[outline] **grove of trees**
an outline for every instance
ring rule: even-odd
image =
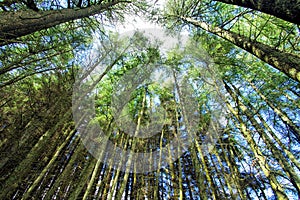
[[[300,3],[296,0],[273,1],[269,0],[169,0],[165,1],[123,0],[4,0],[0,2],[0,171],[0,199],[181,199],[281,199],[300,199],[300,20]],[[143,17],[150,22],[157,23],[170,35],[188,31],[188,41],[185,47],[175,47],[167,51],[161,49],[160,42],[154,42],[141,33],[123,38],[113,30],[122,24],[127,24],[130,16]],[[172,81],[165,84],[140,78],[152,70],[162,70],[162,79]],[[142,128],[151,126],[154,122],[163,124],[155,133],[146,138],[138,136]],[[147,157],[120,156],[118,148],[137,153],[146,153]],[[78,104],[92,98],[93,113],[83,104]],[[93,127],[101,127],[102,133],[84,136],[90,130],[97,132]],[[114,109],[122,104],[124,99],[127,108],[121,112]],[[163,118],[153,118],[161,109],[164,113]],[[128,90],[131,94],[125,97],[121,95]],[[110,149],[106,137],[114,145]],[[133,130],[127,127],[130,123],[134,124]],[[102,71],[93,73],[100,66]],[[175,145],[167,145],[175,141]]]

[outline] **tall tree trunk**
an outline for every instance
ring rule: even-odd
[[[260,11],[274,16],[282,19],[286,21],[300,25],[300,5],[298,0],[254,0],[215,0],[223,3],[241,6],[246,8],[250,8],[254,10]]]
[[[240,101],[238,97],[231,89],[227,84],[228,83],[224,82],[226,89],[230,94],[234,100],[234,101],[238,103],[238,105],[241,110],[245,114],[259,134],[261,138],[262,138],[264,142],[271,151],[273,155],[278,162],[279,164],[286,173],[292,183],[299,193],[300,191],[300,179],[299,177],[293,168],[280,151],[274,144],[271,139],[264,131],[257,121],[254,117],[253,113]]]
[[[252,105],[249,103],[247,103],[247,105],[252,112],[255,113],[256,113],[256,115],[261,122],[264,128],[269,132],[272,137],[278,144],[283,151],[295,166],[300,170],[300,163],[290,150],[288,149],[286,145],[281,142],[280,138],[277,137],[277,136],[270,127],[265,120],[261,115],[259,112],[257,112],[253,105]],[[237,93],[239,96],[243,98],[241,94],[237,88],[232,84],[231,85]]]
[[[183,175],[182,172],[183,168],[182,170],[181,158],[179,158],[178,161],[178,168],[175,169],[178,170],[178,176],[179,194],[176,198],[182,200],[183,198],[183,187],[182,182],[183,184],[182,175]],[[172,108],[174,113],[172,115],[173,119],[171,120],[174,121],[175,128],[172,130],[174,137],[175,137],[177,141],[179,137],[178,133],[178,130],[180,130],[180,126],[179,121],[178,122],[179,116],[177,110],[177,106],[178,105],[174,104],[174,108]],[[177,152],[180,153],[181,151],[181,143],[179,143],[179,145],[177,147]],[[174,93],[174,102],[176,102],[175,95]],[[175,76],[175,74],[172,75]]]
[[[95,5],[81,9],[65,9],[57,10],[41,11],[37,12],[32,10],[22,10],[14,12],[2,12],[0,15],[0,46],[15,42],[17,38],[23,36],[45,29],[67,22],[78,19],[102,13],[103,11],[107,10],[116,5],[122,3],[131,3],[131,1],[121,0],[117,0],[115,1],[110,1],[106,3]]]
[[[203,166],[203,170],[204,170],[207,181],[211,190],[211,198],[215,200],[218,199],[217,190],[215,187],[215,184],[213,182],[213,177],[212,179],[211,174],[206,162],[205,157],[203,154],[203,150],[202,152],[199,142],[195,140],[195,145],[197,149],[201,162]]]
[[[224,180],[224,178],[219,174],[223,174],[222,173],[219,169],[213,158],[212,154],[208,154],[209,157],[211,162],[210,162],[215,173],[214,172],[213,178],[216,183],[218,190],[218,198],[224,199],[227,195],[225,189],[226,180]],[[230,194],[231,198],[233,198],[233,195]],[[217,156],[217,153],[214,155]]]
[[[99,194],[99,198],[96,199],[100,199],[105,200],[107,199],[108,192],[114,171],[112,165],[113,164],[109,164],[107,167],[106,172],[106,177],[102,179],[101,185],[103,185],[103,190],[101,192],[101,199]]]
[[[72,130],[73,128],[72,126],[71,129],[67,129],[65,134],[63,135],[68,135],[65,139],[63,143],[56,149],[55,153],[51,158],[51,159],[49,162],[39,174],[38,176],[34,181],[30,187],[23,196],[22,199],[26,199],[30,197],[31,195],[31,194],[38,185],[43,178],[47,172],[52,166],[60,154],[61,152],[64,148],[70,141],[72,137],[73,137],[76,132],[76,130]]]
[[[74,151],[68,164],[63,171],[56,180],[54,184],[49,186],[51,187],[50,188],[45,197],[45,199],[51,199],[55,193],[55,192],[61,185],[65,185],[72,184],[74,180],[74,168],[76,168],[76,163],[79,162],[80,158],[82,159],[82,155],[85,149],[85,146],[81,143],[79,143]],[[80,138],[78,135],[76,140],[79,140]]]
[[[124,161],[124,160],[126,156],[122,156],[119,164],[117,169],[113,170],[114,172],[114,176],[112,182],[112,184],[107,184],[109,185],[107,186],[111,188],[109,189],[108,187],[107,192],[107,196],[106,199],[111,200],[115,198],[114,194],[117,189],[118,182],[121,171],[122,166]],[[126,149],[128,145],[129,141],[128,137],[125,138],[124,134],[121,139],[122,140],[120,141],[125,140],[124,150],[125,149]],[[112,164],[114,158],[108,158],[112,160],[110,160],[110,166],[114,164]],[[117,147],[117,144],[115,144],[115,147]]]
[[[29,174],[32,169],[31,168],[32,163],[39,162],[36,164],[40,167],[46,164],[48,155],[50,157],[55,149],[59,144],[53,142],[60,136],[64,139],[68,136],[67,131],[71,125],[70,123],[65,123],[63,128],[61,123],[57,123],[56,126],[49,130],[41,136],[39,140],[22,161],[15,169],[9,177],[2,186],[0,194],[0,199],[10,198],[13,193],[18,188],[25,177]],[[66,122],[70,117],[70,110],[62,117],[62,123]],[[48,151],[45,155],[43,153],[46,147]],[[43,154],[44,158],[39,157]],[[66,134],[62,134],[62,132]]]
[[[10,150],[12,157],[3,156],[0,154],[2,158],[0,162],[0,172],[4,174],[9,174],[14,168],[16,166],[23,160],[19,159],[26,156],[28,152],[24,150],[20,153],[20,149],[29,149],[35,145],[39,137],[43,134],[49,131],[52,128],[47,126],[41,127],[40,125],[40,129],[36,129],[35,125],[40,123],[40,119],[37,117],[32,117],[26,125],[24,125],[24,128],[17,128],[22,131],[14,130],[14,138],[7,138],[1,143],[0,147],[0,151],[3,152]],[[59,109],[59,103],[62,103],[60,98],[46,111],[45,116],[48,116],[55,113],[55,117],[59,115],[59,112],[55,112]]]
[[[172,155],[172,151],[174,151],[174,149],[171,150],[171,146],[169,144],[168,146],[168,158],[170,171],[171,181],[171,185],[174,192],[172,198],[177,199],[178,199],[179,195],[178,181],[176,173],[176,168],[175,168],[173,159]],[[171,133],[177,140],[177,136],[176,129],[179,129],[178,122],[178,118],[176,115],[177,110],[175,105],[169,105],[170,110],[172,110],[170,113],[171,121],[172,119],[172,124],[174,127],[172,131],[168,131],[169,132],[167,135],[167,140],[171,141],[170,134]],[[179,144],[178,146],[180,146]]]
[[[229,167],[231,173],[230,174],[232,177],[233,181],[233,185],[236,186],[238,192],[241,199],[246,199],[246,195],[245,192],[241,186],[240,182],[240,172],[236,163],[235,159],[234,159],[236,154],[235,153],[231,145],[227,148],[228,152],[228,155],[230,155],[230,157],[228,156],[227,155],[224,147],[221,145],[222,150],[227,164]],[[231,160],[230,158],[231,156]]]
[[[82,199],[84,200],[88,199],[88,195],[90,195],[91,190],[96,178],[96,176],[98,172],[99,169],[100,171],[101,161],[102,161],[99,157],[98,160],[95,166],[92,174],[89,180],[89,182],[86,190],[85,191],[84,195]],[[103,152],[101,152],[101,154],[105,153]],[[101,156],[102,158],[102,154]]]
[[[141,124],[142,123],[142,119],[146,108],[145,109],[146,103],[146,90],[145,90],[143,95],[142,104],[142,108],[141,108],[137,122],[136,131],[135,129],[134,137],[132,143],[131,150],[134,151],[136,148],[137,144],[136,139],[139,133]],[[136,159],[133,156],[133,152],[129,155],[127,162],[126,163],[126,168],[124,177],[122,183],[118,192],[118,194],[117,199],[121,199],[126,186],[130,171],[133,160],[134,159]]]
[[[214,34],[228,41],[241,48],[254,55],[261,60],[269,64],[280,71],[284,73],[291,78],[299,82],[300,82],[300,57],[292,54],[280,51],[278,49],[256,41],[252,41],[246,37],[219,27],[214,27],[204,22],[198,21],[188,17],[181,16],[181,19],[186,22],[191,24],[204,30]]]
[[[206,187],[207,183],[206,185],[204,181],[203,169],[197,155],[196,146],[194,143],[191,149],[191,157],[193,165],[194,172],[197,186],[199,189],[199,193],[200,199],[207,200],[208,198],[208,196],[206,192],[208,189]]]
[[[269,180],[271,186],[277,197],[281,200],[288,199],[282,187],[278,182],[275,175],[274,174],[271,170],[269,165],[266,161],[266,159],[263,155],[263,153],[262,153],[253,139],[249,130],[241,117],[236,110],[232,107],[230,103],[226,99],[226,104],[230,112],[234,115],[237,120],[239,124],[239,125],[235,122],[237,127],[238,127],[254,153],[255,157],[258,161],[260,167],[265,175]]]
[[[155,175],[156,180],[155,178],[154,197],[154,199],[159,199],[159,190],[160,188],[159,179],[161,172],[160,173],[162,158],[162,151],[159,152],[159,157],[158,164]],[[159,148],[162,149],[163,149],[163,142],[165,129],[163,126],[163,129],[162,129],[159,141]]]
[[[95,165],[94,171],[93,172],[91,176],[86,190],[82,199],[84,200],[88,199],[88,195],[90,195],[91,191],[98,174],[99,174],[99,170],[103,167],[105,167],[102,164],[102,159],[105,155],[105,151],[101,151],[99,157],[97,158],[98,160],[96,164]],[[108,132],[110,127],[111,122],[112,124],[112,119],[107,125],[106,129],[105,127],[105,132]],[[101,147],[104,149],[107,147]],[[107,144],[108,143],[104,144],[107,145]]]
[[[80,175],[76,181],[73,185],[73,189],[70,195],[69,194],[69,199],[78,199],[83,190],[86,188],[88,181],[89,183],[89,178],[92,173],[94,169],[94,167],[97,161],[95,158],[90,158],[90,159],[85,161],[84,166],[81,171]],[[80,167],[81,169],[81,166]]]
[[[238,177],[239,173],[237,169],[236,168],[235,163],[231,163],[229,160],[224,148],[221,140],[219,138],[220,147],[226,163],[230,170],[230,175],[228,176],[225,170],[223,165],[224,165],[221,159],[221,155],[218,154],[220,153],[216,153],[215,155],[217,159],[221,169],[221,173],[222,173],[225,180],[226,184],[231,196],[231,198],[236,199],[237,197],[237,195],[239,195],[239,198],[244,200],[246,198],[243,192],[238,183]],[[234,187],[237,190],[238,194],[235,194],[233,192]],[[228,153],[230,153],[229,151]],[[224,194],[226,194],[225,192]]]
[[[297,141],[300,141],[300,128],[294,123],[293,122],[287,114],[287,113],[282,110],[271,102],[269,101],[267,97],[263,95],[260,91],[252,82],[248,80],[248,81],[251,86],[257,93],[266,103],[269,107],[273,109],[273,110],[280,118],[280,119],[292,129],[294,134],[297,139]]]

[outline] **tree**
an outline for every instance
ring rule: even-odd
[[[37,12],[33,10],[19,10],[15,12],[0,12],[0,46],[12,43],[17,42],[17,38],[45,29],[67,22],[103,13],[113,9],[119,4],[128,4],[133,2],[131,1],[124,1],[112,1],[104,3],[99,2],[99,4],[92,5],[82,8],[66,8],[57,10],[53,10],[41,11]]]
[[[189,18],[181,16],[180,18],[186,22],[194,25],[211,33],[218,35],[218,36],[231,42],[237,46],[247,51],[262,60],[276,68],[295,80],[300,81],[300,65],[299,67],[300,59],[298,56],[280,51],[276,49],[262,43],[256,41],[252,41],[247,38],[243,36],[219,27],[213,27],[206,23]]]
[[[38,32],[33,35],[24,36],[18,44],[4,46],[0,50],[1,65],[0,72],[1,83],[0,84],[0,88],[6,87],[36,74],[57,70],[64,70],[70,68],[72,71],[75,67],[74,61],[72,65],[71,59],[84,48],[88,48],[92,32],[91,27],[81,28],[82,24],[80,23],[66,23],[47,30]],[[73,31],[74,27],[78,31]]]
[[[101,25],[114,17],[123,15],[122,7],[129,4],[116,4],[113,10],[104,11],[102,21],[97,17],[90,17],[64,23],[17,38],[18,42],[5,45],[0,48],[0,182],[0,199],[196,199],[295,199],[299,198],[300,176],[299,145],[300,93],[299,80],[292,77],[285,68],[298,63],[299,39],[296,33],[298,26],[252,10],[213,1],[189,1],[171,1],[166,7],[165,24],[175,32],[180,30],[183,24],[196,24],[189,27],[190,39],[185,47],[176,47],[170,51],[160,48],[159,43],[152,43],[141,33],[122,39]],[[41,13],[59,9],[82,10],[99,4],[89,0],[60,2],[16,1],[4,6],[2,13],[25,11]],[[144,130],[152,131],[152,122],[162,123],[150,137],[139,137]],[[147,157],[125,156],[120,149],[138,153],[146,153]],[[77,102],[91,98],[93,114],[86,105]],[[282,66],[268,60],[270,56],[279,60]],[[94,32],[100,39],[92,45]],[[94,127],[97,131],[90,135],[85,134]],[[293,61],[282,59],[280,55],[284,55]],[[156,79],[149,75],[152,69]],[[105,143],[106,136],[111,143]],[[105,6],[109,1],[101,1]],[[98,133],[97,125],[103,134]],[[173,155],[182,152],[179,157]]]
[[[256,10],[269,14],[282,19],[286,21],[300,25],[300,20],[299,22],[300,14],[299,16],[300,10],[300,6],[298,1],[296,0],[292,0],[290,1],[286,0],[282,1],[262,0],[255,1],[247,0],[242,1],[236,0],[216,0],[223,3],[235,5],[253,9]]]

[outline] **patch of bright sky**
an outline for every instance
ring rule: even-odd
[[[134,15],[126,15],[125,18],[125,23],[121,24],[121,23],[117,25],[116,30],[117,32],[121,34],[126,32],[129,31],[144,29],[157,28],[162,28],[159,24],[150,22],[150,21],[140,16]],[[158,0],[154,1],[148,0],[148,3],[154,7],[161,9],[163,9],[167,2],[167,0]]]
[[[166,52],[174,48],[178,45],[181,47],[185,46],[188,39],[188,31],[183,31],[177,34],[178,35],[173,35],[167,34],[166,30],[159,24],[154,22],[151,22],[144,17],[137,14],[126,14],[124,18],[126,22],[116,22],[113,27],[108,27],[108,30],[119,33],[121,37],[125,36],[129,37],[133,35],[137,31],[143,32],[146,37],[153,43],[158,40],[161,44],[161,49],[162,53]],[[158,9],[163,10],[168,0],[148,0],[149,5],[153,7]]]

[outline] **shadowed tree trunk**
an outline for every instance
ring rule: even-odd
[[[300,5],[299,1],[295,0],[254,0],[256,1],[250,0],[215,0],[223,3],[230,4],[240,6],[247,8],[249,8],[269,14],[282,19],[286,21],[300,25]]]
[[[131,3],[131,1],[121,0],[116,1],[112,1],[108,3],[97,5],[95,5],[81,9],[65,9],[57,10],[41,11],[37,12],[32,10],[22,10],[14,12],[4,12],[0,13],[0,46],[16,42],[16,38],[23,36],[45,29],[67,22],[78,19],[102,13],[102,12],[107,10],[118,4],[123,3]]]

